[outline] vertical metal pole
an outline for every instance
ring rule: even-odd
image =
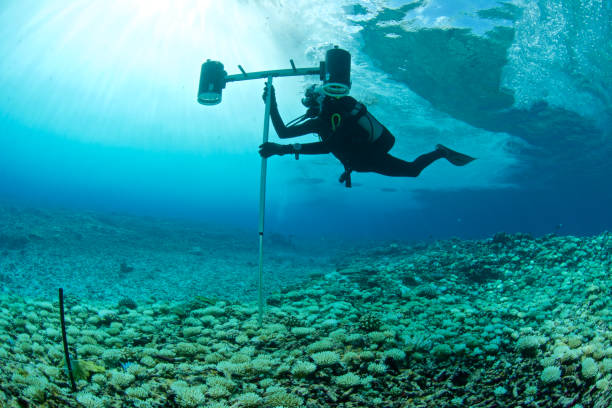
[[[266,181],[267,167],[267,159],[262,157],[261,165],[260,188],[259,222],[259,268],[258,291],[258,296],[259,310],[258,319],[259,327],[262,326],[264,306],[263,291],[263,242],[264,226],[265,204]],[[272,76],[268,76],[267,83],[266,82],[267,94],[265,108],[265,112],[263,134],[263,143],[268,142],[269,128],[269,122],[271,98]]]

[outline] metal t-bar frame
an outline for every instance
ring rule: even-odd
[[[322,76],[324,71],[323,66],[316,68],[296,68],[292,59],[291,61],[292,69],[277,70],[248,73],[239,65],[239,68],[242,73],[225,77],[225,82],[232,82],[237,81],[267,78],[266,87],[267,88],[263,133],[263,143],[268,142],[270,109],[272,80],[275,77],[318,75]],[[261,165],[260,188],[259,221],[259,267],[258,290],[258,323],[260,327],[262,326],[264,309],[263,282],[263,245],[264,225],[265,203],[267,164],[267,159],[262,157]]]
[[[225,77],[225,82],[231,82],[256,79],[263,79],[277,77],[303,76],[314,75],[319,75],[323,79],[324,72],[323,61],[320,67],[316,68],[296,68],[293,60],[289,60],[292,66],[292,69],[275,70],[263,71],[248,73],[247,74],[240,64],[238,67],[242,73],[228,76]]]

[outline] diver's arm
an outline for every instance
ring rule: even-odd
[[[298,143],[285,145],[267,142],[259,146],[259,152],[262,157],[266,158],[273,155],[296,154],[324,154],[331,153],[328,144],[324,142],[318,142],[303,144]]]
[[[317,142],[303,144],[295,143],[297,144],[290,145],[294,150],[290,153],[306,154],[327,154],[331,152],[327,143],[321,141]]]
[[[296,137],[312,133],[318,133],[320,126],[319,121],[315,119],[310,119],[300,124],[287,127],[283,121],[278,110],[274,87],[271,87],[270,110],[270,115],[275,131],[281,139]],[[262,97],[265,102],[266,100],[267,88],[264,88],[264,92]]]
[[[316,119],[310,119],[300,124],[286,127],[280,115],[275,99],[273,97],[270,108],[270,114],[273,125],[276,132],[281,139],[297,137],[300,136],[313,133],[318,133],[319,125],[319,121]]]

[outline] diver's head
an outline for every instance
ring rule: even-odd
[[[307,108],[307,117],[315,117],[320,113],[321,109],[321,103],[324,97],[324,96],[315,83],[306,89],[304,96],[301,101],[303,105]]]
[[[305,90],[304,96],[301,101],[304,106],[308,108],[312,107],[316,105],[320,105],[321,100],[323,95],[317,85],[313,84]]]

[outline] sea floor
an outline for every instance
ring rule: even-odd
[[[62,286],[68,295],[89,300],[117,300],[123,298],[138,300],[164,299],[169,300],[188,300],[196,296],[218,297],[228,300],[253,299],[257,290],[259,253],[257,233],[211,225],[133,216],[71,211],[28,209],[6,206],[0,208],[0,278],[3,291],[31,298],[57,299],[57,289]],[[319,251],[323,242],[296,242],[290,237],[272,234],[265,241],[266,291],[272,291],[315,272],[328,271],[331,259],[338,251]]]
[[[368,249],[322,251],[333,242],[303,244],[282,236],[271,236],[266,247],[266,305],[260,326],[257,302],[257,241],[240,231],[151,218],[0,207],[0,407],[558,407],[612,407],[612,240],[607,233],[592,237],[548,236],[535,238],[525,234],[498,234],[486,240],[370,244]],[[59,316],[58,287],[64,289],[67,335],[77,391],[72,392],[64,357]]]

